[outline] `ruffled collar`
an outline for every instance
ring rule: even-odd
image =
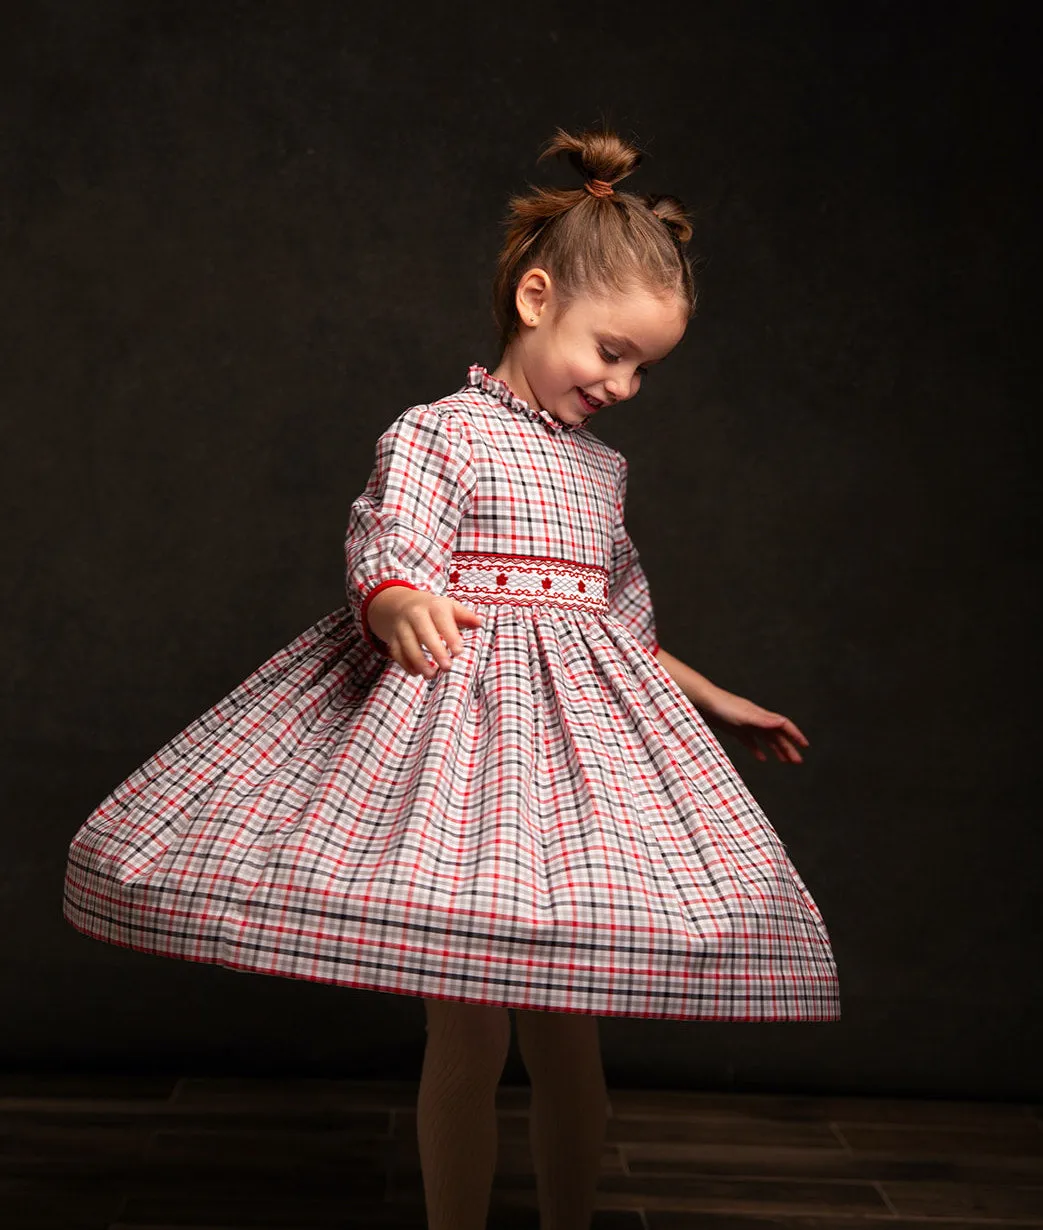
[[[568,423],[558,419],[547,410],[540,406],[534,406],[514,393],[504,381],[490,375],[484,366],[474,364],[469,367],[467,379],[467,387],[479,388],[484,392],[496,398],[511,409],[525,414],[540,421],[555,431],[573,431],[586,425],[582,422]]]

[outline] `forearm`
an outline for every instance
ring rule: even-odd
[[[655,655],[658,661],[671,676],[691,702],[698,707],[708,705],[720,689],[707,678],[696,671],[679,659],[668,653],[660,646]]]

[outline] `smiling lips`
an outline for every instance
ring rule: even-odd
[[[589,409],[590,413],[592,413],[600,408],[604,404],[594,399],[589,397],[582,389],[578,389],[581,399],[585,402]]]

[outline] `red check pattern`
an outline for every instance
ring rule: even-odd
[[[834,1020],[840,1016],[836,971],[825,922],[774,829],[696,709],[660,664],[648,581],[624,522],[627,462],[582,425],[563,424],[475,366],[457,394],[406,410],[380,435],[370,479],[351,507],[345,541],[345,604],[308,628],[160,748],[101,801],[71,840],[62,901],[65,917],[78,930],[99,940],[165,956],[391,993],[604,1015],[713,1020]],[[365,621],[371,597],[391,583],[453,596],[482,614],[450,668],[426,680],[394,663]]]

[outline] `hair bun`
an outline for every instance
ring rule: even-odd
[[[643,198],[645,204],[664,224],[670,231],[678,244],[682,246],[689,242],[693,234],[693,227],[691,221],[679,199],[669,195],[650,195]]]
[[[526,271],[537,267],[550,274],[560,303],[565,306],[581,293],[602,294],[625,290],[636,282],[657,295],[678,295],[689,318],[695,311],[696,293],[691,261],[685,247],[694,230],[679,199],[668,196],[645,196],[629,191],[615,191],[611,185],[631,173],[643,159],[642,151],[607,129],[603,120],[601,128],[571,133],[559,127],[539,155],[540,160],[564,153],[585,180],[583,188],[535,187],[510,197],[504,223],[506,232],[497,263],[493,289],[493,310],[504,352],[517,336],[522,318],[518,290]]]
[[[556,154],[564,153],[587,182],[597,180],[612,184],[632,173],[642,160],[642,152],[607,129],[593,129],[571,134],[559,127],[539,156],[539,161]]]

